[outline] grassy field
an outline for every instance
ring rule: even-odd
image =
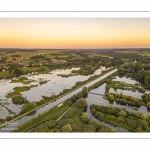
[[[81,132],[83,129],[84,124],[82,120],[81,122],[81,116],[82,110],[76,107],[76,104],[73,104],[73,106],[71,108],[64,116],[67,115],[72,114],[70,113],[74,110],[76,110],[76,111],[72,117],[71,119],[73,119],[73,120],[78,127],[79,131]],[[61,120],[64,118],[63,116],[62,119]]]
[[[139,55],[150,57],[150,53],[143,53]]]

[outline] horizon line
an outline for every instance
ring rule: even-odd
[[[0,48],[0,50],[3,49],[41,49],[54,50],[85,50],[83,49],[87,50],[91,50],[90,49],[94,50],[103,49],[150,49],[150,47],[134,47],[120,48],[18,48],[14,47],[16,48]]]

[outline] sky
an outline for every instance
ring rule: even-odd
[[[51,48],[58,49],[80,49],[80,48],[84,49],[111,48],[146,48],[150,47],[150,18],[0,18],[0,48],[48,48],[53,49]]]

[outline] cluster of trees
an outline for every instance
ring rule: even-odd
[[[139,106],[143,105],[142,101],[132,96],[123,95],[122,93],[118,94],[120,93],[113,93],[115,94],[111,93],[106,93],[105,97],[103,97],[111,101],[116,101],[118,103],[126,105],[127,104],[131,106],[135,106],[139,107]]]
[[[142,88],[140,88],[138,83],[133,84],[135,85],[131,84],[128,84],[123,82],[115,81],[111,81],[111,82],[107,84],[106,89],[108,92],[110,88],[114,88],[116,91],[116,89],[129,90],[135,91],[138,90],[142,92],[144,92],[146,91]]]
[[[28,100],[20,95],[16,95],[12,97],[12,100],[13,104],[21,104],[19,105],[24,104],[28,103]]]
[[[100,68],[101,64],[100,66],[100,63],[93,65],[87,65],[88,70],[87,68],[86,70],[86,67],[83,67],[78,70],[73,70],[72,73],[74,73],[82,75],[88,75],[93,74],[96,70]]]
[[[141,113],[137,112],[131,112],[127,111],[124,109],[122,109],[110,106],[103,106],[95,105],[91,105],[90,109],[91,109],[92,114],[98,119],[102,121],[104,121],[112,124],[118,126],[122,127],[130,131],[141,132],[149,132],[150,130],[149,126],[150,124],[150,117],[146,114]]]
[[[37,106],[39,106],[46,103],[54,100],[57,96],[53,94],[54,95],[49,96],[51,97],[46,96],[42,96],[43,99],[39,100],[41,101],[36,102]]]
[[[6,63],[7,57],[4,57],[4,56],[0,58],[0,63]]]
[[[12,54],[14,55],[11,55],[11,57],[21,57],[21,55],[16,54]]]
[[[45,59],[45,56],[41,55],[38,55],[30,57],[30,59]]]
[[[21,107],[21,112],[20,110],[19,114],[23,114],[32,110],[36,108],[37,106],[36,102],[33,101],[25,104]]]
[[[146,104],[148,109],[150,109],[150,94],[144,93],[146,94],[142,95],[142,99],[145,104]]]
[[[125,64],[118,68],[119,77],[120,76],[125,76],[133,78],[138,81],[142,84],[143,84],[145,88],[150,89],[150,69],[149,71],[150,65],[147,65],[144,60],[145,59],[141,59],[141,62],[137,62],[137,63],[132,62]],[[150,59],[148,61],[150,64]]]

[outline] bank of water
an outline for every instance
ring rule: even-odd
[[[97,105],[108,106],[110,105],[109,101],[106,100],[102,97],[104,96],[92,94],[89,93],[86,99],[87,101],[88,106],[87,109],[87,113],[89,114],[89,118],[92,119],[93,119],[103,124],[116,130],[119,132],[130,132],[127,130],[122,128],[117,126],[117,127],[112,125],[108,123],[103,122],[95,118],[95,116],[93,116],[90,110],[90,106],[93,104]],[[105,82],[104,84],[95,89],[94,89],[89,92],[101,94],[105,94],[105,90],[106,84]]]
[[[91,94],[89,93],[86,99],[88,104],[87,111],[88,115],[89,113],[89,118],[98,121],[92,114],[90,110],[90,106],[93,104],[105,106],[109,106],[112,105],[113,107],[117,107],[122,109],[123,108],[127,110],[128,111],[137,112],[137,111],[141,113],[144,113],[150,115],[150,113],[145,106],[141,106],[135,110],[134,111],[133,107],[126,105],[122,105],[118,104],[114,101],[115,102],[111,102],[103,98],[103,96],[94,94]],[[126,90],[122,90],[118,89],[116,92],[114,89],[110,89],[110,91],[108,92],[117,93],[115,92],[122,93],[128,95],[129,95],[133,96],[137,98],[141,98],[141,97],[143,94],[137,91],[135,92],[130,91]],[[104,83],[104,84],[95,89],[94,89],[89,92],[94,93],[105,95],[103,94],[105,94],[106,83]],[[106,123],[106,125],[115,129],[121,132],[128,132],[128,131],[120,127],[116,127],[110,124]],[[128,81],[130,81],[130,84],[134,84],[137,82],[135,81],[130,79],[130,80],[127,80],[127,82],[128,84]],[[126,82],[126,80],[122,80],[127,78],[124,77],[123,79],[119,78],[118,76],[119,81],[121,81]],[[148,92],[150,91],[145,91]],[[116,81],[118,81],[117,79]],[[102,123],[104,123],[103,121]]]
[[[4,90],[1,90],[0,93],[0,100],[5,101],[9,103],[6,107],[11,110],[15,113],[17,114],[20,112],[22,105],[17,105],[12,103],[12,98],[8,98],[6,97],[7,93],[12,92],[13,90],[13,88],[18,87],[34,85],[39,85],[36,87],[34,87],[27,91],[21,92],[22,96],[26,98],[29,102],[34,101],[38,101],[42,99],[42,96],[50,96],[54,94],[56,95],[63,91],[64,89],[68,89],[72,87],[76,82],[81,81],[87,80],[90,76],[92,76],[96,74],[101,74],[102,69],[103,70],[108,70],[103,67],[101,69],[97,69],[92,75],[84,76],[79,75],[71,76],[64,78],[60,76],[57,75],[60,74],[70,74],[72,70],[77,70],[81,68],[63,69],[57,69],[53,71],[48,74],[31,75],[27,75],[23,76],[26,77],[30,80],[34,81],[27,85],[25,85],[22,83],[11,83],[11,80],[0,80],[0,88]],[[0,118],[4,119],[8,116],[13,116],[13,114],[10,114],[7,109],[6,109],[0,105]],[[44,80],[48,82],[47,83],[40,85],[39,82]]]
[[[48,110],[53,107],[57,105],[65,100],[69,98],[75,94],[79,93],[82,89],[83,87],[80,88],[60,98],[53,102],[48,104],[49,105],[46,105],[43,107],[35,111],[37,112],[31,116],[25,116],[22,118],[18,120],[17,124],[10,126],[9,124],[4,127],[5,128],[0,129],[0,132],[8,132],[13,129],[16,128],[21,125],[33,118],[39,115],[40,114],[41,114],[47,110]],[[95,80],[83,86],[87,86],[88,87],[92,85],[100,80],[104,79],[105,78],[115,72],[118,69],[114,69],[116,70],[110,71],[110,72]]]

